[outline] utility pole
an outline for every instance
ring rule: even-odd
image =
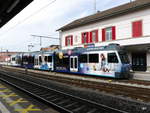
[[[94,0],[94,13],[98,12],[97,11],[96,4],[96,0]]]

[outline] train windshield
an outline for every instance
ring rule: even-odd
[[[127,64],[129,63],[129,59],[126,52],[119,52],[119,55],[122,63]]]

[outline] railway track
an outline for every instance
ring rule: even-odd
[[[40,79],[31,78],[33,77],[28,78],[21,76],[14,75],[13,73],[7,72],[0,72],[0,79],[5,82],[27,93],[28,93],[33,96],[53,106],[58,109],[59,109],[59,111],[66,113],[127,113],[127,112],[110,107],[85,99],[75,96],[62,92],[59,91],[55,89],[50,88],[44,85],[42,85],[41,81],[38,80]]]
[[[90,88],[95,90],[104,91],[108,93],[111,93],[117,95],[121,95],[125,97],[129,97],[133,99],[146,102],[150,102],[150,96],[149,98],[150,92],[150,90],[143,88],[134,87],[119,85],[104,83],[100,83],[85,81],[72,79],[59,77],[46,76],[41,74],[37,74],[30,72],[27,74],[30,76],[32,76],[40,78],[48,79],[56,81],[63,83],[69,84],[70,85],[74,85],[79,87]],[[23,71],[14,70],[10,69],[5,69],[8,71],[12,71],[17,73],[15,74],[20,73],[25,75],[25,72]]]

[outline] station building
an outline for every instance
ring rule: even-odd
[[[0,52],[0,64],[6,64],[10,63],[11,56],[18,53],[19,52],[10,52],[6,51],[8,52]]]
[[[102,46],[107,45],[111,43],[117,43],[121,45],[122,46],[124,46],[128,53],[129,58],[132,64],[133,70],[136,71],[144,71],[149,72],[150,70],[150,0],[137,0],[135,1],[118,6],[101,12],[96,12],[98,13],[79,19],[74,21],[58,29],[60,36],[61,45],[60,43],[62,49],[69,49],[77,47],[86,47],[90,45],[91,46]]]

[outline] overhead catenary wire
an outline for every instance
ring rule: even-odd
[[[60,40],[59,38],[50,36],[37,35],[31,35],[31,36],[40,38],[40,46],[42,46],[42,38],[47,38],[51,39]]]
[[[54,3],[55,1],[56,3],[56,0],[52,0],[54,1],[51,1],[47,4],[41,8],[30,15],[24,19],[20,22],[19,22],[13,26],[11,27],[6,31],[2,34],[0,35],[2,36],[6,34],[7,31],[7,33],[15,28],[19,25],[23,23],[29,19],[30,18],[39,13],[50,5]]]
[[[37,37],[48,38],[60,40],[59,39],[58,37],[47,36],[39,35],[32,35],[30,36]]]

